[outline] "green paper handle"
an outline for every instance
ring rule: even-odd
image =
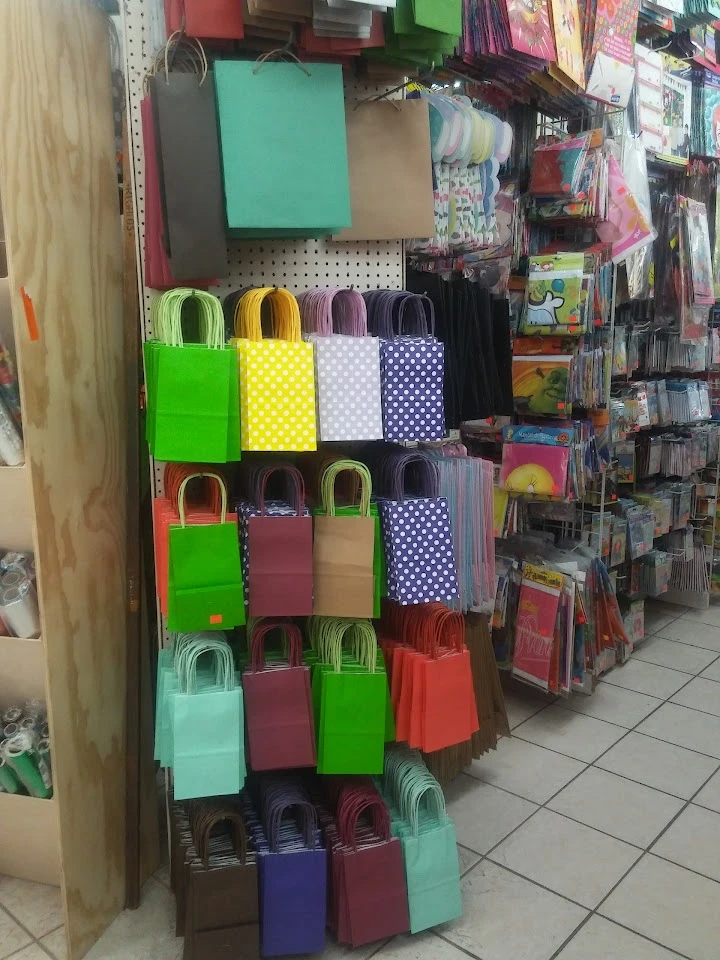
[[[151,308],[151,317],[157,338],[167,345],[183,347],[184,343],[182,331],[182,309],[185,302],[192,298],[198,307],[202,340],[209,349],[224,349],[224,316],[221,303],[218,298],[204,291],[187,288],[176,288],[167,291],[154,301]]]
[[[227,503],[227,491],[226,486],[221,476],[215,473],[205,472],[188,475],[182,482],[179,489],[178,498],[178,503],[181,526],[186,527],[185,512],[185,490],[190,480],[203,477],[214,478],[218,482],[221,492],[221,506],[220,523],[226,523]]]
[[[370,473],[366,465],[358,461],[346,460],[339,460],[329,466],[324,472],[321,484],[322,502],[322,508],[325,515],[334,517],[336,515],[335,488],[337,477],[342,471],[353,471],[360,476],[361,484],[360,517],[370,517],[370,502],[372,490],[372,481]]]

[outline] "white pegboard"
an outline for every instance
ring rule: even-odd
[[[231,241],[228,245],[228,276],[210,290],[220,297],[245,286],[272,285],[283,286],[296,294],[312,287],[347,286],[353,284],[360,290],[379,288],[403,289],[405,281],[405,264],[403,243],[399,241],[334,242],[328,238],[319,240]],[[138,269],[144,338],[151,339],[150,306],[154,292],[143,285],[144,267],[144,158],[140,112],[144,78],[155,56],[166,40],[162,0],[123,0],[122,21],[126,69],[131,161],[138,241]],[[346,84],[346,98],[353,100],[386,92],[388,87],[353,83]]]

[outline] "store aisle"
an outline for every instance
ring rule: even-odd
[[[448,789],[448,806],[457,826],[464,891],[464,918],[428,934],[353,951],[333,946],[323,956],[329,960],[370,960],[461,960],[468,955],[484,960],[717,960],[720,937],[720,606],[701,612],[656,603],[647,616],[647,638],[628,664],[611,672],[590,699],[574,697],[569,705],[516,686],[507,698],[514,739],[502,741],[497,752],[478,761]],[[0,960],[65,959],[59,898],[55,889],[0,877]],[[88,955],[88,960],[180,960],[183,941],[174,937],[174,905],[166,868],[147,884],[141,909],[121,915]]]

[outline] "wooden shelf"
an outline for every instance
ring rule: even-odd
[[[54,799],[38,799],[32,797],[0,793],[0,821],[3,827],[0,848],[0,873],[47,884],[60,885],[60,851],[57,804]]]
[[[34,550],[32,524],[33,510],[32,505],[29,467],[24,466],[0,466],[0,547],[11,550],[32,552]]]
[[[0,637],[0,705],[21,704],[29,698],[38,698],[46,702],[47,697],[45,673],[45,653],[42,641],[38,639],[32,640],[7,637]]]

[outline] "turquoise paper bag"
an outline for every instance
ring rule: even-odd
[[[246,774],[244,746],[244,715],[242,689],[237,685],[230,648],[227,643],[209,640],[197,643],[188,653],[180,670],[181,691],[173,695],[171,706],[173,745],[174,796],[176,800],[212,796],[237,794],[244,785]],[[220,683],[205,682],[201,687],[197,679],[197,659],[208,650],[212,652],[222,675]]]
[[[217,60],[214,66],[228,229],[232,232],[243,231],[243,235],[300,236],[328,232],[351,225],[350,198],[342,68],[335,64]]]

